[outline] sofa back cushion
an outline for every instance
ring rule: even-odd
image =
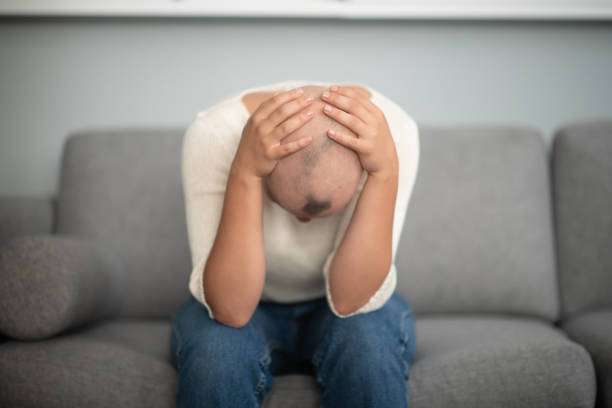
[[[558,315],[558,295],[555,271],[548,160],[547,149],[541,134],[534,129],[518,126],[458,125],[454,126],[419,126],[421,149],[419,170],[409,205],[397,255],[398,289],[412,304],[416,313],[515,313],[555,320]]]
[[[180,167],[180,153],[184,129],[117,129],[102,131],[83,131],[69,135],[64,147],[58,197],[57,232],[84,236],[97,240],[120,256],[128,272],[123,310],[119,314],[125,316],[170,316],[188,297],[188,277],[191,267],[185,219]]]
[[[560,274],[561,304],[561,316],[566,318],[585,310],[612,307],[612,120],[595,120],[572,123],[565,126],[557,131],[554,138],[552,162],[554,186],[555,219],[557,228],[558,262]]]
[[[534,130],[517,127],[478,126],[420,126],[420,164],[413,194],[410,201],[396,261],[398,269],[398,290],[414,305],[416,313],[459,312],[500,312],[528,314],[553,319],[557,316],[558,300],[554,262],[546,149],[541,135]],[[180,150],[185,129],[117,129],[100,131],[83,131],[70,135],[65,144],[58,197],[57,232],[83,236],[99,240],[120,256],[128,272],[126,297],[120,316],[170,316],[189,296],[188,281],[191,268],[180,169]]]

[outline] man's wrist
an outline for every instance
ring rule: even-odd
[[[385,182],[397,180],[399,176],[399,169],[395,166],[386,169],[382,169],[378,171],[371,172],[368,174],[368,178],[372,178],[380,181]]]
[[[263,178],[251,172],[242,166],[235,160],[230,169],[228,183],[230,179],[237,181],[241,184],[247,187],[256,186],[260,188],[263,180]]]

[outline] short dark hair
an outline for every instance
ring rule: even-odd
[[[339,148],[348,149],[325,135],[324,137],[320,137],[314,138],[314,142],[297,153],[302,156],[302,162],[304,166],[304,171],[306,175],[310,175],[311,171],[315,168],[323,153],[335,144]],[[310,215],[316,215],[330,208],[332,204],[332,200],[320,200],[315,198],[311,192],[306,197],[306,204],[302,207],[302,211]],[[324,117],[328,122],[328,126],[336,129],[340,129],[337,122],[333,119],[329,117]]]
[[[302,211],[308,214],[312,215],[316,215],[330,208],[331,206],[331,200],[325,200],[321,201],[314,198],[312,194],[308,194],[307,199],[307,203],[302,207]]]
[[[312,136],[312,143],[280,160],[275,168],[265,179],[270,192],[270,197],[282,207],[298,214],[320,215],[328,210],[333,210],[338,202],[345,205],[349,192],[345,184],[350,180],[351,186],[355,179],[358,170],[361,175],[362,169],[357,152],[339,143],[327,135],[327,130],[331,128],[346,135],[357,137],[350,129],[323,113],[324,102],[319,99],[324,87],[304,86],[305,93],[309,93],[315,98],[310,109],[314,114],[312,120],[297,129],[287,136],[286,143],[298,140],[305,136]]]

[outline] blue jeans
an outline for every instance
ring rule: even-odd
[[[229,327],[209,318],[206,308],[192,296],[179,309],[173,317],[171,348],[172,361],[178,372],[177,407],[260,407],[266,394],[274,384],[273,376],[294,373],[312,374],[322,391],[322,407],[332,408],[385,407],[403,408],[408,406],[407,382],[416,344],[413,312],[410,304],[395,291],[391,298],[378,310],[345,318],[336,317],[330,310],[325,297],[294,303],[280,303],[260,301],[250,321],[241,328]]]

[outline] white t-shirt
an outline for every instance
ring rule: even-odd
[[[307,223],[301,222],[291,213],[285,210],[263,193],[263,222],[266,274],[261,300],[283,303],[303,301],[325,296],[332,312],[339,317],[346,317],[375,310],[383,306],[395,290],[397,277],[395,258],[407,206],[413,189],[419,163],[419,145],[418,128],[414,120],[399,106],[375,90],[362,84],[350,83],[366,88],[372,95],[370,99],[384,114],[395,142],[399,161],[399,177],[392,237],[392,264],[384,281],[369,301],[354,312],[346,315],[340,315],[332,304],[329,287],[329,271],[331,262],[349,223],[359,195],[367,178],[365,170],[353,197],[341,211],[327,217],[314,217]],[[210,318],[215,318],[204,296],[203,275],[206,262],[214,242],[222,211],[227,180],[232,162],[240,141],[243,128],[250,116],[241,99],[244,94],[257,91],[286,90],[305,85],[333,85],[327,82],[299,80],[290,80],[243,90],[199,112],[185,132],[182,149],[182,174],[188,235],[193,267],[188,287],[192,295],[207,308]]]

